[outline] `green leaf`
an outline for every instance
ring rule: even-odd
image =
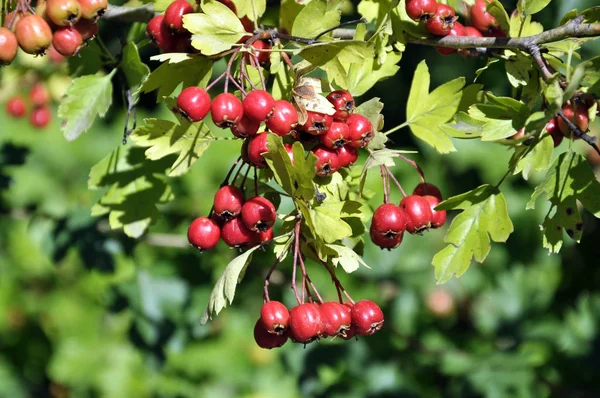
[[[465,210],[454,219],[443,241],[449,244],[434,256],[432,263],[435,268],[436,279],[438,283],[448,282],[453,276],[460,277],[468,268],[472,259],[480,263],[484,261],[491,249],[490,238],[496,242],[505,242],[513,230],[513,225],[509,217],[504,197],[498,189],[489,185],[482,185],[474,190],[458,196],[450,198],[439,205],[437,209],[460,209]]]
[[[550,5],[551,0],[519,0],[517,4],[517,8],[521,14],[531,15],[537,13],[544,9],[549,3]]]
[[[543,25],[537,22],[533,22],[530,14],[525,16],[521,13],[512,13],[510,19],[510,37],[526,37],[535,35],[543,32]]]
[[[508,14],[502,4],[499,0],[487,0],[487,12],[494,16],[497,21],[500,28],[505,32],[510,32],[510,26]]]
[[[346,273],[351,273],[357,270],[361,264],[367,268],[371,269],[370,268],[359,255],[350,248],[345,246],[332,244],[328,244],[327,247],[333,251],[335,251],[337,255],[336,257],[331,257],[331,261],[333,265],[337,267],[340,266],[343,268]]]
[[[190,124],[186,122],[181,126],[170,121],[154,119],[144,119],[145,126],[141,126],[135,129],[131,135],[132,140],[139,146],[148,148],[145,152],[145,156],[151,160],[157,160],[172,154],[178,154],[177,158],[169,170],[168,175],[172,177],[181,175],[188,171],[191,166],[199,159],[208,148],[213,140],[210,130],[201,122],[200,123]]]
[[[355,97],[362,95],[374,86],[378,82],[395,75],[400,68],[397,64],[402,57],[402,53],[390,53],[383,64],[379,64],[377,59],[368,60],[350,65],[348,72],[348,80],[347,90]]]
[[[168,158],[155,162],[146,160],[142,148],[118,145],[120,146],[91,168],[87,186],[93,190],[108,186],[108,190],[92,209],[92,216],[109,214],[109,221],[111,228],[116,229],[122,228],[129,237],[139,238],[160,215],[155,205],[167,203],[174,198],[170,187],[167,183],[164,175],[172,160]]]
[[[120,66],[126,76],[127,84],[136,103],[139,96],[140,88],[150,73],[150,69],[146,64],[142,63],[139,54],[139,50],[134,42],[129,42],[123,49],[122,60]]]
[[[201,325],[205,325],[209,320],[213,318],[213,314],[218,315],[222,309],[226,307],[228,300],[231,305],[234,298],[237,285],[241,280],[241,275],[243,275],[246,268],[251,260],[251,254],[261,246],[256,246],[248,250],[231,261],[218,279],[213,288],[207,305],[200,321]]]
[[[314,228],[314,232],[317,238],[327,243],[331,243],[343,239],[352,235],[352,229],[349,224],[342,220],[342,211],[346,202],[338,201],[326,201],[310,209],[309,209]]]
[[[517,164],[513,174],[516,175],[521,172],[525,180],[528,180],[532,173],[546,171],[550,166],[552,159],[552,153],[554,148],[553,139],[549,134],[545,134],[532,145],[525,156],[520,159]]]
[[[387,136],[380,132],[383,127],[384,119],[381,113],[384,106],[379,97],[375,97],[361,104],[356,108],[355,112],[367,118],[371,122],[374,129],[374,137],[369,143],[369,149],[374,150],[383,149],[388,140]]]
[[[531,58],[522,54],[518,53],[505,59],[505,67],[510,84],[514,87],[524,86],[529,84],[530,78],[530,74],[529,72],[533,67]]]
[[[211,76],[213,63],[209,58],[199,55],[184,60],[180,62],[173,63],[172,61],[162,63],[157,69],[152,72],[142,86],[141,91],[146,93],[158,89],[157,100],[159,102],[163,101],[166,97],[170,96],[179,85],[183,83],[183,88],[194,86],[206,87]]]
[[[466,82],[464,78],[455,79],[440,86],[429,94],[430,77],[427,64],[423,60],[416,69],[407,104],[407,119],[413,134],[435,148],[439,153],[448,153],[456,150],[449,137],[439,127],[449,121],[457,110],[462,94],[461,90]]]
[[[192,33],[192,46],[205,55],[214,55],[229,49],[243,37],[249,35],[245,30],[239,18],[226,6],[218,2],[210,2],[202,4],[203,13],[196,13],[184,15],[183,20],[184,28]]]
[[[581,240],[583,224],[577,202],[578,201],[596,217],[600,217],[600,186],[589,163],[580,155],[574,152],[568,152],[560,155],[555,161],[542,184],[537,187],[527,205],[527,209],[533,209],[537,200],[541,197],[547,198],[551,204],[551,208],[543,223],[542,228],[544,236],[544,247],[551,252],[558,253],[563,245],[563,230],[567,231],[567,235],[577,242]]]
[[[360,176],[360,187],[359,192],[363,191],[366,179],[367,173],[370,168],[377,167],[383,165],[390,167],[390,168],[395,166],[395,159],[398,154],[416,153],[416,151],[410,151],[396,150],[384,148],[384,149],[377,150],[372,152],[365,162]]]
[[[104,76],[90,75],[74,79],[58,109],[58,117],[64,121],[62,128],[65,138],[69,141],[74,140],[91,126],[96,116],[104,117],[110,106],[112,101],[112,93],[113,89],[111,80],[116,72],[116,68],[109,74]]]
[[[324,31],[336,27],[340,22],[340,18],[341,14],[339,10],[328,8],[327,2],[320,0],[312,0],[298,13],[294,20],[291,32],[292,35],[305,38],[313,38]]]
[[[462,112],[458,112],[455,116],[455,120],[440,127],[445,133],[455,138],[469,139],[480,137],[483,133],[486,122],[472,117],[466,113]]]
[[[238,17],[248,16],[249,20],[256,21],[266,12],[266,0],[232,0],[236,7]]]

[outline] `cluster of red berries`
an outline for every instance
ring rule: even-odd
[[[9,65],[16,57],[18,46],[26,53],[42,56],[51,45],[58,54],[66,57],[76,55],[84,43],[95,36],[98,32],[97,19],[103,15],[108,5],[108,0],[47,0],[38,2],[34,14],[30,12],[29,1],[18,0],[16,9],[6,15],[4,27],[0,28],[0,64]]]
[[[283,346],[289,338],[296,343],[307,344],[322,338],[331,337],[339,337],[348,340],[356,335],[362,335],[366,336],[374,334],[382,328],[384,323],[384,315],[378,305],[368,300],[364,300],[354,303],[347,302],[343,304],[338,302],[308,303],[300,304],[288,310],[280,301],[267,301],[261,309],[261,317],[257,320],[254,330],[254,337],[256,342],[261,348],[270,349]]]
[[[381,248],[390,250],[397,247],[401,244],[405,230],[411,234],[420,234],[426,230],[443,226],[446,220],[446,210],[434,210],[442,199],[441,191],[434,185],[429,183],[420,183],[414,190],[412,195],[404,197],[398,206],[392,203],[384,203],[376,209],[373,215],[370,230],[371,241]]]
[[[236,248],[245,248],[273,240],[273,226],[277,218],[276,209],[272,202],[262,196],[254,196],[246,201],[242,190],[232,185],[224,185],[216,193],[214,197],[212,216],[208,217],[199,217],[192,222],[188,229],[188,240],[191,245],[201,250],[209,250],[215,247],[221,238],[228,246]]]
[[[26,115],[28,108],[32,109],[29,115],[30,123],[37,128],[43,128],[48,125],[51,119],[51,112],[49,108],[49,105],[51,101],[50,93],[45,85],[41,83],[36,83],[30,90],[28,100],[30,107],[26,100],[20,96],[15,96],[9,99],[6,105],[6,110],[8,114],[16,118],[20,118]]]
[[[504,37],[505,33],[499,28],[497,21],[491,14],[487,12],[487,4],[490,0],[476,0],[474,5],[470,9],[470,21],[472,26],[465,26],[459,22],[454,9],[448,5],[439,3],[435,0],[407,0],[406,5],[406,11],[409,17],[415,21],[424,23],[426,29],[430,33],[436,36],[455,36],[478,37],[488,36],[493,37]],[[449,55],[454,53],[458,50],[445,47],[438,47],[437,50],[441,55]],[[459,50],[460,54],[466,56],[471,54],[469,50]]]

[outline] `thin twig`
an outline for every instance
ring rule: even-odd
[[[388,174],[388,178],[389,176],[395,183],[401,192],[402,196],[405,197],[407,196],[404,190],[399,182],[392,173],[388,166],[383,165],[383,166],[386,170]]]
[[[272,274],[277,267],[281,262],[287,253],[286,254],[286,250],[283,250],[277,258],[275,262],[271,267],[267,273],[265,277],[264,290],[264,301],[269,303],[270,299],[268,289],[270,281],[270,278]],[[293,235],[290,239],[294,239]]]
[[[424,172],[416,162],[408,158],[401,154],[397,154],[396,156],[412,166],[414,168],[415,168],[419,175],[422,183],[426,182],[425,181]]]

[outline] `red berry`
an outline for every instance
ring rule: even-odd
[[[29,118],[30,122],[33,126],[38,128],[42,128],[46,127],[49,123],[51,119],[51,114],[50,109],[46,106],[42,106],[34,109],[31,113]]]
[[[260,196],[256,196],[246,201],[242,207],[241,216],[245,226],[252,231],[266,231],[274,225],[277,217],[276,210],[272,202],[265,198]]]
[[[354,112],[355,108],[355,102],[352,96],[348,91],[344,90],[337,90],[330,93],[326,97],[329,102],[334,106],[335,112],[333,116],[334,121],[344,121]]]
[[[310,111],[307,111],[307,120],[302,126],[302,131],[306,132],[313,135],[319,135],[323,134],[327,132],[331,126],[333,122],[333,117],[322,113],[318,113]]]
[[[318,339],[324,330],[324,327],[319,306],[313,303],[306,303],[293,307],[290,311],[290,320],[289,324],[290,336],[294,341],[306,344]]]
[[[233,135],[239,138],[245,138],[250,137],[256,135],[260,127],[260,122],[255,121],[248,118],[244,115],[240,121],[236,124],[231,126],[230,129]]]
[[[96,36],[98,32],[98,27],[97,23],[87,19],[82,18],[73,26],[80,34],[84,42],[89,40]]]
[[[469,37],[483,37],[482,33],[478,30],[475,28],[471,26],[465,26],[464,28],[465,32],[464,36]],[[472,51],[467,49],[462,49],[458,51],[460,55],[465,56],[470,56],[472,53]]]
[[[377,304],[369,300],[362,300],[355,303],[351,311],[352,321],[352,325],[356,328],[356,332],[361,335],[371,335],[382,329],[384,322],[384,317],[383,313]]]
[[[409,17],[415,21],[419,22],[423,22],[429,19],[435,14],[437,6],[437,0],[407,0],[406,5],[406,11]]]
[[[418,184],[413,191],[413,195],[424,196],[428,195],[436,197],[441,203],[442,199],[442,195],[441,192],[437,186],[433,184],[424,182],[419,184]]]
[[[236,217],[240,215],[243,203],[244,203],[244,193],[238,188],[232,185],[227,185],[222,187],[215,193],[214,200],[213,209],[215,213],[224,220],[228,220]]]
[[[186,0],[175,0],[169,5],[165,11],[165,15],[164,22],[169,28],[175,31],[180,32],[184,30],[183,23],[182,19],[183,15],[191,13],[194,11],[190,3]]]
[[[557,117],[556,117],[552,119],[551,119],[546,126],[546,130],[551,136],[553,140],[554,146],[554,147],[558,147],[562,142],[564,138],[564,136],[559,129],[558,124]]]
[[[270,64],[270,52],[264,51],[254,51],[254,54],[256,54],[259,64],[266,67]],[[251,44],[253,48],[259,50],[268,50],[272,48],[272,46],[266,42],[262,40],[258,40]],[[254,30],[252,25],[252,30],[249,31],[251,32]]]
[[[248,230],[240,218],[238,217],[225,222],[221,230],[221,236],[223,240],[228,246],[236,248],[242,248],[247,246],[252,243],[254,237],[252,232]]]
[[[281,335],[289,326],[290,315],[288,309],[281,302],[275,301],[269,301],[262,306],[260,319],[264,328],[267,332]]]
[[[243,109],[242,102],[234,95],[230,93],[221,93],[212,101],[211,108],[211,116],[215,125],[224,129],[236,124],[243,116]]]
[[[29,98],[33,106],[37,107],[49,104],[50,100],[50,95],[46,87],[40,83],[36,83],[31,89],[29,93]]]
[[[81,12],[81,18],[91,21],[95,21],[102,16],[105,12],[108,6],[108,0],[77,0],[80,6]]]
[[[400,207],[406,215],[407,220],[406,225],[406,231],[412,234],[418,233],[431,227],[432,215],[431,208],[428,201],[421,196],[415,195],[411,195],[402,199],[400,203]]]
[[[466,34],[465,27],[461,24],[459,22],[455,22],[453,28],[449,31],[448,36],[466,36]],[[457,50],[453,48],[443,47],[436,47],[436,50],[441,54],[446,56],[455,53]]]
[[[316,173],[318,176],[325,177],[336,172],[340,167],[339,158],[336,150],[330,149],[320,145],[312,149],[313,154],[317,156]]]
[[[6,110],[8,114],[14,117],[19,118],[23,117],[26,112],[26,106],[24,101],[21,97],[17,96],[9,99],[6,105]]]
[[[217,223],[213,220],[206,217],[198,217],[189,226],[187,234],[188,240],[190,244],[200,250],[212,250],[217,244],[221,235],[221,231]]]
[[[267,128],[277,135],[282,136],[288,135],[298,122],[298,115],[296,110],[290,102],[283,100],[278,100],[274,102],[273,113],[266,121]]]
[[[333,149],[340,148],[344,146],[350,139],[349,130],[347,124],[340,122],[333,122],[327,131],[319,136],[321,143],[326,147]]]
[[[208,113],[211,107],[210,97],[204,89],[195,86],[184,88],[177,98],[178,109],[182,116],[193,122],[197,122],[203,120]]]
[[[340,168],[348,167],[354,163],[358,158],[358,153],[357,149],[353,147],[348,145],[344,145],[344,146],[338,149],[337,150]]]
[[[424,24],[428,32],[434,35],[440,36],[444,36],[448,35],[453,27],[456,20],[455,12],[453,8],[449,6],[444,4],[438,3],[435,14]]]
[[[382,249],[386,249],[390,250],[395,248],[399,246],[402,242],[404,233],[394,235],[389,233],[388,235],[379,233],[371,226],[370,231],[370,236],[371,240],[374,244]]]
[[[266,167],[266,163],[263,154],[268,152],[267,144],[268,134],[269,133],[263,132],[247,139],[246,142],[248,142],[247,149],[248,163],[258,168],[262,168]]]
[[[150,40],[152,44],[161,49],[164,50],[172,46],[172,36],[170,31],[169,33],[168,27],[163,23],[164,19],[164,15],[159,15],[154,17],[148,22],[146,30],[146,34]]]
[[[60,54],[51,46],[50,46],[47,52],[47,54],[51,62],[55,64],[60,64],[64,62],[66,58]]]
[[[323,336],[339,336],[346,337],[349,330],[350,330],[352,318],[351,317],[351,308],[340,303],[336,302],[326,302],[320,305],[321,316],[324,326]]]
[[[170,40],[168,40],[166,47],[160,49],[165,52],[180,53],[186,53],[190,52],[191,44],[191,33],[187,32],[182,32],[180,33],[175,33],[170,36]]]
[[[263,122],[272,114],[275,101],[272,96],[267,91],[261,90],[253,90],[242,100],[244,116],[251,120],[258,122]]]
[[[18,21],[15,30],[15,35],[21,49],[26,53],[38,55],[43,54],[52,42],[52,32],[48,24],[44,19],[37,15],[27,15]]]
[[[256,245],[261,244],[272,241],[273,239],[274,234],[273,232],[273,228],[270,228],[265,231],[263,231],[253,232],[253,238],[251,243],[256,244]]]
[[[13,31],[14,34],[16,25],[20,19],[24,17],[25,15],[22,11],[18,10],[14,10],[16,11],[12,11],[5,15],[3,27],[9,29],[12,33]],[[36,11],[40,6],[40,2],[36,7]]]
[[[65,57],[69,57],[75,55],[79,50],[83,44],[83,40],[81,35],[75,28],[71,27],[63,27],[55,31],[53,35],[52,45],[57,52]]]
[[[570,102],[563,106],[562,111],[565,116],[579,128],[582,132],[586,132],[589,127],[589,118],[588,111],[584,104],[578,103],[576,107]],[[565,137],[569,138],[574,135],[568,125],[561,116],[557,116],[556,119],[558,123],[558,127],[560,131]]]
[[[294,165],[294,159],[293,146],[290,144],[284,144],[284,147],[291,161],[292,165]]]
[[[283,333],[282,335],[270,333],[265,329],[262,323],[260,317],[256,323],[254,329],[254,337],[256,344],[260,347],[264,349],[270,349],[277,348],[283,346],[287,342],[288,338],[288,333]]]
[[[348,124],[350,141],[347,143],[357,149],[366,147],[373,137],[374,133],[373,127],[370,121],[365,117],[361,115],[357,114],[353,114],[347,118],[346,122],[347,126]]]
[[[373,243],[382,248],[391,249],[397,247],[402,241],[403,235],[406,228],[407,218],[405,214],[400,207],[389,202],[378,207],[375,211],[372,218],[372,223],[370,229],[370,235]]]
[[[16,56],[18,48],[18,43],[15,34],[6,28],[2,27],[0,30],[0,65],[8,65],[13,61]]]
[[[422,197],[429,203],[432,215],[431,222],[431,228],[439,228],[444,225],[447,217],[446,210],[434,210],[439,205],[440,201],[437,197],[427,195]]]
[[[77,0],[46,0],[46,13],[49,18],[55,25],[63,27],[64,26],[72,26],[78,21],[81,15],[81,8]]]
[[[483,33],[488,33],[494,28],[498,27],[498,24],[495,18],[491,14],[487,12],[487,4],[486,0],[476,0],[474,5],[470,8],[471,23],[476,29]]]

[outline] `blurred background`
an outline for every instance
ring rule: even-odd
[[[431,259],[443,246],[444,230],[406,237],[400,248],[390,252],[377,249],[367,239],[364,259],[371,267],[340,278],[355,299],[371,299],[381,305],[386,316],[384,329],[372,337],[348,341],[322,341],[305,347],[289,343],[277,350],[267,351],[256,347],[252,333],[262,302],[263,276],[275,258],[262,252],[255,255],[232,305],[206,326],[198,324],[213,283],[236,253],[221,243],[216,250],[201,255],[186,244],[185,234],[191,219],[209,212],[212,197],[239,151],[239,141],[216,141],[185,176],[170,179],[176,199],[160,208],[159,221],[143,239],[135,240],[109,228],[106,218],[90,217],[90,208],[103,193],[86,189],[89,169],[121,143],[124,119],[121,97],[116,93],[111,113],[74,142],[65,142],[55,115],[47,129],[34,129],[26,119],[13,119],[0,110],[0,398],[37,397],[253,397],[600,397],[600,222],[584,212],[584,235],[580,246],[567,241],[561,254],[549,256],[541,245],[540,225],[548,208],[540,202],[535,210],[524,209],[540,174],[527,183],[511,177],[502,186],[515,229],[506,245],[494,244],[485,264],[473,264],[464,277],[436,287]],[[459,152],[442,156],[415,140],[406,128],[391,136],[394,147],[420,151],[412,156],[447,197],[470,190],[482,183],[496,183],[503,175],[512,150],[499,144],[454,140]],[[415,66],[426,58],[434,86],[463,75],[470,83],[485,60],[454,56],[443,58],[430,48],[410,46],[401,61],[398,75],[378,85],[357,102],[380,96],[388,129],[404,121],[405,104]],[[20,93],[26,65],[52,85],[56,96],[71,81],[48,67],[44,59],[20,59],[20,66],[1,70],[0,101]],[[595,0],[581,1],[554,1],[535,18],[547,28],[555,26],[568,9],[594,6]],[[289,259],[274,276],[271,295],[290,306],[294,303],[289,286]],[[498,63],[483,74],[480,82],[498,95],[511,95],[502,67]],[[138,117],[172,118],[164,106],[156,106],[154,94],[142,98]],[[335,300],[335,289],[321,268],[309,263],[309,271],[327,300]],[[399,163],[394,173],[409,190],[418,182],[413,169]],[[376,207],[382,200],[379,176],[373,171],[366,185],[375,193],[370,203]],[[119,29],[101,24],[101,37],[115,47]],[[600,54],[600,42],[591,42],[583,52],[584,59]],[[147,46],[141,56],[154,69],[159,64],[147,60],[155,51]],[[348,3],[345,18],[351,19],[356,6]],[[600,126],[596,121],[591,132],[598,136]],[[554,151],[557,155],[568,147],[566,142]],[[516,2],[503,2],[510,13]],[[587,154],[586,147],[576,145],[577,150]]]

